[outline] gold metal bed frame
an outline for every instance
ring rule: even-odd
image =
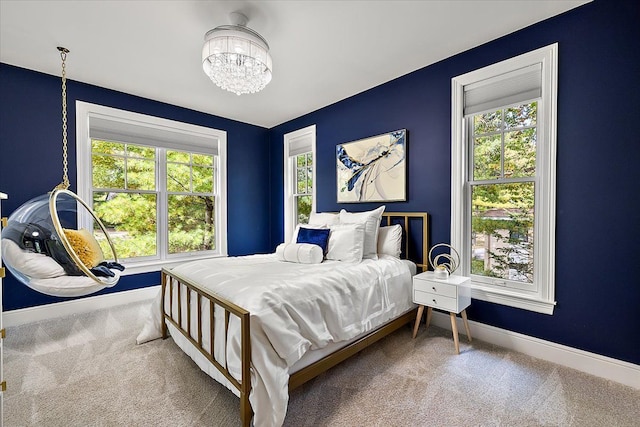
[[[240,392],[240,417],[243,426],[250,426],[252,415],[252,409],[248,398],[251,390],[250,370],[251,362],[250,317],[249,311],[221,297],[207,291],[176,273],[162,268],[161,277],[162,299],[161,306],[163,339],[168,337],[167,321],[182,333],[187,340]],[[416,308],[370,332],[353,342],[290,375],[289,384],[290,391],[298,387],[403,326],[415,320]],[[239,381],[230,374],[227,366],[218,362],[213,355],[213,351],[215,339],[213,318],[216,305],[224,309],[225,337],[228,333],[230,315],[238,317],[241,325],[241,380]],[[404,231],[404,257],[409,259],[411,220],[420,220],[422,228],[420,262],[415,262],[418,268],[426,271],[428,267],[428,213],[387,212],[382,214],[387,226],[400,221]],[[197,300],[197,320],[207,316],[211,319],[209,331],[202,331],[202,322],[197,322],[197,339],[193,339],[191,324],[192,317],[191,308],[192,292]],[[203,334],[209,334],[210,352],[203,347]],[[202,301],[205,297],[209,302],[209,313],[203,313]],[[182,299],[186,299],[186,317],[182,312]],[[168,288],[169,295],[169,307],[166,307],[165,296]],[[174,297],[174,289],[177,285],[176,299]]]

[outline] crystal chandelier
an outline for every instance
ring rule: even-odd
[[[202,54],[203,70],[217,86],[238,95],[259,92],[272,80],[272,61],[266,40],[256,32],[245,26],[248,21],[246,16],[238,12],[231,13],[232,25],[219,26],[206,33]]]

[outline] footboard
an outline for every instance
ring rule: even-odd
[[[249,400],[251,385],[250,373],[251,357],[250,330],[250,312],[218,296],[212,294],[200,288],[174,272],[164,269],[161,273],[162,300],[161,305],[161,312],[163,317],[162,328],[162,338],[168,337],[167,322],[169,322],[183,334],[200,352],[240,393],[240,415],[243,426],[249,426],[252,418],[252,411]],[[227,336],[230,316],[235,316],[239,319],[241,326],[241,351],[242,377],[240,382],[229,373],[228,366],[220,364],[214,357],[214,343],[216,342],[214,316],[216,305],[224,310],[224,325],[225,337]],[[210,318],[208,331],[203,331],[201,320],[204,316]],[[205,349],[203,345],[203,334],[208,334],[210,349]],[[197,312],[192,314],[191,303],[192,298],[197,298]],[[197,331],[192,331],[192,319],[194,315],[197,320]],[[226,346],[227,338],[220,340]],[[204,298],[209,304],[202,304]],[[208,310],[202,308],[208,305]]]

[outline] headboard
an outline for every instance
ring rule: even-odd
[[[400,224],[403,229],[403,243],[404,257],[415,262],[418,268],[425,272],[428,268],[428,249],[429,245],[428,236],[428,214],[425,212],[383,212],[381,226],[386,226],[396,224]]]

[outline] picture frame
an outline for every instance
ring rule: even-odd
[[[406,155],[407,133],[406,128],[338,145],[336,151],[337,203],[357,203],[406,201]]]

